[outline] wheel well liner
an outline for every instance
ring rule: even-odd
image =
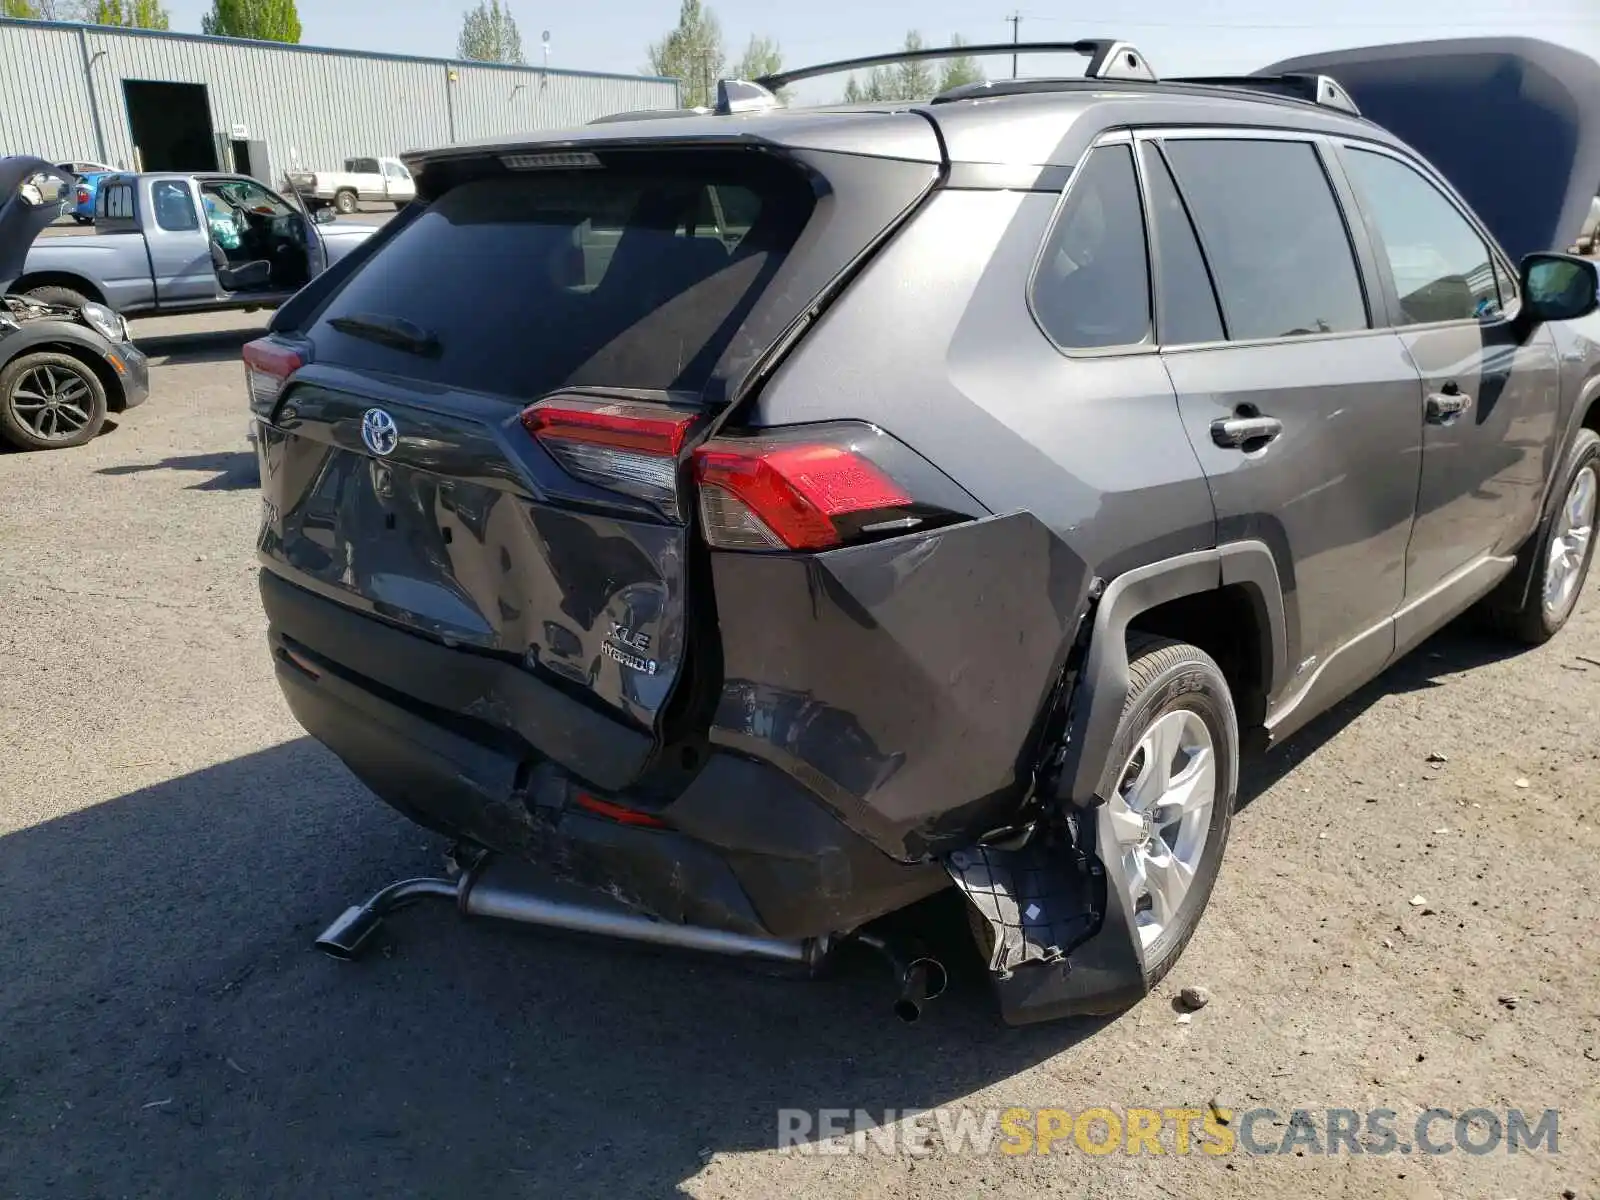
[[[1107,585],[1095,608],[1087,658],[1071,711],[1068,765],[1063,778],[1065,797],[1080,806],[1095,802],[1109,765],[1106,761],[1130,687],[1127,641],[1130,628],[1194,639],[1218,659],[1234,688],[1243,730],[1264,720],[1268,697],[1277,693],[1289,678],[1284,601],[1276,565],[1269,548],[1260,541],[1245,541],[1158,562],[1120,574]],[[1206,629],[1204,623],[1220,617],[1228,624],[1223,630]]]

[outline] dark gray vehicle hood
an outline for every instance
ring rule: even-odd
[[[38,158],[15,156],[0,158],[0,295],[23,274],[28,253],[38,235],[61,214],[61,200],[71,193],[76,181],[51,164]]]
[[[1600,184],[1600,64],[1582,54],[1541,40],[1521,38],[1476,38],[1392,44],[1299,57],[1278,62],[1256,74],[1316,73],[1332,76],[1351,94],[1365,116],[1410,144],[1445,175],[1515,258],[1536,251],[1565,250],[1576,241]]]

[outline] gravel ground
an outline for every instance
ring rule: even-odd
[[[0,1149],[0,1194],[8,1197],[481,1196],[913,1197],[922,1195],[1559,1197],[1600,1189],[1600,901],[1595,888],[1600,806],[1600,610],[1592,588],[1572,627],[1550,647],[1524,654],[1451,630],[1250,772],[1221,883],[1196,940],[1160,992],[1118,1020],[1005,1031],[971,970],[915,1027],[891,1019],[885,981],[865,962],[816,985],[757,977],[738,967],[503,927],[457,926],[450,912],[418,908],[392,923],[387,948],[359,965],[337,965],[310,950],[313,934],[347,904],[402,873],[436,870],[441,844],[388,812],[297,729],[280,700],[264,652],[251,549],[258,508],[237,356],[251,317],[139,323],[156,362],[153,399],[88,448],[0,459]],[[1206,1107],[1394,1110],[1404,1131],[1424,1108],[1561,1109],[1559,1153],[1223,1156],[953,1153],[782,1156],[774,1150],[779,1108]],[[1184,1024],[1172,1002],[1181,986],[1205,985],[1213,1000]],[[1257,1142],[1285,1132],[1263,1121]]]

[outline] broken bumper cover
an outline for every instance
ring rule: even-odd
[[[685,790],[669,804],[649,810],[661,826],[630,824],[580,808],[580,795],[623,806],[628,797],[597,792],[514,736],[427,704],[440,653],[470,669],[467,658],[296,587],[264,570],[260,581],[279,684],[296,719],[384,800],[420,824],[545,867],[557,878],[599,890],[659,919],[757,935],[796,939],[846,931],[946,887],[949,879],[937,863],[902,863],[881,852],[825,809],[804,787],[773,766],[729,753],[714,753]],[[389,670],[382,684],[349,668],[349,663],[418,664],[407,680]],[[618,724],[619,739],[636,736]]]

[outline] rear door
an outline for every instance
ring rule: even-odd
[[[1370,250],[1344,219],[1348,201],[1327,170],[1325,145],[1308,134],[1174,132],[1141,136],[1139,145],[1156,226],[1163,279],[1181,269],[1189,284],[1163,307],[1184,313],[1184,326],[1162,346],[1186,428],[1209,480],[1217,512],[1219,540],[1261,539],[1273,550],[1284,589],[1292,677],[1269,726],[1305,712],[1381,669],[1393,650],[1392,617],[1405,595],[1405,557],[1417,502],[1421,385],[1400,338],[1385,327],[1381,297],[1368,297],[1364,280],[1372,277]]]
[[[761,353],[812,303],[821,287],[937,178],[935,163],[885,163],[868,198],[818,214],[812,177],[777,156],[749,149],[608,152],[589,168],[452,164],[465,178],[440,190],[363,266],[281,335],[306,359],[262,431],[264,489],[277,514],[263,531],[263,558],[283,577],[421,635],[519,663],[599,708],[657,730],[697,638],[717,636],[709,600],[700,606],[678,466],[691,427],[708,418],[734,363]],[[745,218],[740,230],[718,229],[701,219],[713,196]],[[849,170],[864,170],[858,156],[839,156]],[[804,232],[810,252],[788,255]]]
[[[1401,630],[1402,641],[1412,642],[1438,621],[1426,619],[1433,609],[1458,608],[1472,589],[1472,572],[1493,573],[1492,557],[1512,555],[1538,522],[1544,487],[1559,449],[1560,363],[1552,333],[1542,325],[1524,334],[1509,320],[1519,304],[1511,266],[1435,178],[1394,150],[1348,141],[1338,151],[1366,220],[1396,328],[1423,377],[1425,391],[1421,481],[1417,517],[1406,561],[1406,597],[1422,606],[1415,631]]]

